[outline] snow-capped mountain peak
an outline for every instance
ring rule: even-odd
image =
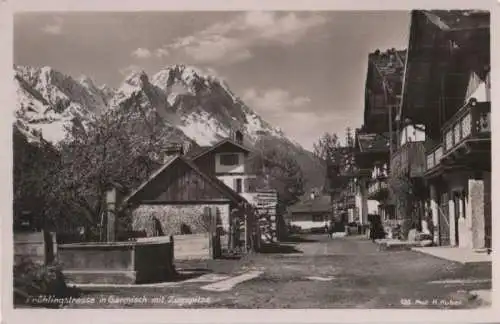
[[[93,80],[89,77],[85,75],[83,75],[78,78],[78,82],[83,85],[90,88],[98,88],[95,85]]]
[[[67,136],[67,130],[72,126],[75,119],[81,121],[82,126],[107,109],[130,109],[134,111],[139,109],[144,116],[159,116],[170,134],[166,141],[193,141],[200,145],[210,145],[219,140],[227,137],[235,130],[243,131],[246,145],[252,146],[261,139],[271,140],[273,144],[280,145],[286,150],[295,151],[305,159],[309,159],[308,154],[304,149],[287,139],[279,128],[274,127],[257,114],[232,92],[226,82],[219,78],[203,72],[199,69],[182,64],[166,66],[150,78],[144,71],[136,71],[128,75],[116,90],[105,85],[98,87],[95,81],[85,76],[75,79],[48,66],[40,68],[21,66],[15,66],[15,78],[18,99],[16,113],[17,122],[14,126],[31,141],[35,141],[39,137],[55,144]]]
[[[95,84],[91,78],[85,76],[75,79],[48,66],[39,68],[27,66],[14,66],[18,100],[17,101],[16,117],[23,122],[24,128],[40,132],[45,139],[54,143],[61,141],[66,135],[66,128],[71,125],[74,118],[82,120],[89,120],[107,108],[107,97]]]
[[[108,107],[118,107],[134,95],[139,95],[141,108],[157,112],[167,124],[176,126],[189,137],[203,145],[207,145],[227,136],[235,129],[243,130],[249,142],[255,142],[261,135],[269,135],[284,138],[284,134],[278,129],[270,125],[236,97],[225,82],[214,76],[207,74],[195,67],[182,64],[165,66],[150,79],[145,71],[135,71],[126,76],[119,88],[115,90],[105,86],[97,87],[89,76],[81,76],[76,80],[49,67],[36,68],[26,67],[16,67],[20,94],[24,107],[18,107],[18,115],[23,116],[31,124],[47,119],[51,123],[58,121],[66,124],[76,116],[84,119],[99,113]]]
[[[137,71],[135,71],[128,75],[123,82],[123,86],[125,84],[131,86],[137,87],[141,87],[145,84],[149,83],[149,79],[145,71],[141,70]]]

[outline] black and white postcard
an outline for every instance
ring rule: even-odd
[[[10,194],[3,219],[8,240],[3,257],[6,304],[18,314],[44,310],[44,319],[83,320],[96,308],[108,323],[107,310],[128,310],[112,320],[125,323],[133,317],[117,318],[133,310],[154,322],[217,321],[219,311],[221,321],[269,322],[274,315],[268,310],[282,310],[281,322],[342,320],[341,311],[369,320],[388,321],[393,312],[400,322],[428,314],[437,321],[486,320],[493,311],[494,210],[492,166],[492,70],[494,10],[474,2],[456,7],[411,3],[385,8],[364,1],[355,6],[342,3],[299,4],[277,7],[261,2],[261,6],[196,3],[126,2],[79,3],[1,4],[10,12],[2,25],[11,25],[12,58],[5,73],[6,94],[12,96],[3,109],[10,162],[4,187]],[[151,315],[150,308],[174,315]]]

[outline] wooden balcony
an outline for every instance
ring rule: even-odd
[[[397,151],[393,155],[391,162],[391,175],[401,175],[408,172],[411,178],[415,178],[422,177],[426,169],[426,165],[425,142],[420,141],[416,142],[408,142],[399,147]]]
[[[480,143],[486,145],[477,145],[487,150],[491,140],[491,107],[490,103],[479,103],[472,101],[458,111],[443,127],[442,131],[443,149],[443,158],[448,156],[458,150],[470,151],[472,149],[471,145],[475,145]]]
[[[378,200],[379,201],[383,200],[387,197],[388,191],[388,186],[387,179],[385,178],[379,178],[375,179],[372,179],[368,184],[368,199]]]
[[[443,155],[443,146],[444,145],[440,144],[431,149],[431,150],[426,156],[426,171],[427,171],[431,170],[440,165],[440,162]]]
[[[426,157],[426,172],[428,175],[435,174],[439,167],[445,166],[450,167],[471,164],[472,167],[488,167],[491,156],[491,107],[489,103],[478,103],[472,101],[458,111],[443,127],[441,133],[442,142],[427,152]]]

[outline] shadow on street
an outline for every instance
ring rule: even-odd
[[[303,236],[293,235],[294,236],[290,236],[282,240],[283,243],[309,243],[318,242],[318,240],[314,239],[307,238]]]
[[[286,245],[275,243],[264,244],[259,251],[259,253],[268,254],[278,254],[297,253],[303,253],[303,252],[290,245]]]

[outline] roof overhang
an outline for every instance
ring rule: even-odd
[[[141,192],[157,177],[164,172],[175,163],[184,163],[195,172],[201,176],[202,178],[213,186],[228,198],[231,202],[238,203],[247,203],[246,199],[237,193],[218,179],[214,177],[210,176],[206,174],[200,170],[190,161],[186,159],[179,155],[172,158],[161,167],[157,170],[145,181],[135,190],[132,192],[123,200],[122,207],[126,206],[131,203],[135,203],[134,200],[135,196]]]
[[[215,151],[224,145],[228,144],[233,146],[237,149],[250,154],[251,150],[250,149],[230,139],[223,139],[212,146],[201,152],[192,157],[191,160],[195,160],[211,152]]]
[[[407,51],[403,82],[402,99],[395,119],[400,122],[407,118],[411,119],[414,123],[425,123],[429,116],[422,113],[421,108],[426,108],[432,105],[433,99],[428,97],[429,90],[435,82],[440,82],[440,78],[435,77],[440,73],[440,66],[446,65],[448,58],[439,61],[440,56],[435,54],[437,47],[433,46],[426,52],[416,51],[414,42],[416,33],[422,32],[423,28],[430,28],[425,25],[421,28],[421,21],[429,20],[436,27],[428,31],[440,35],[446,40],[458,42],[458,51],[467,46],[479,46],[475,43],[489,43],[484,41],[489,35],[489,19],[483,23],[473,27],[449,26],[444,22],[432,11],[413,11],[410,27],[408,53]]]

